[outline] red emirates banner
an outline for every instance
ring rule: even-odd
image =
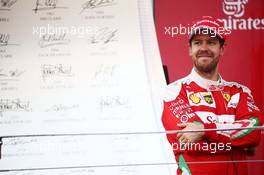
[[[227,40],[224,56],[221,58],[219,70],[223,78],[228,81],[234,81],[244,85],[250,88],[255,99],[256,103],[263,113],[264,109],[264,59],[264,1],[262,0],[219,0],[215,1],[209,0],[155,0],[155,19],[161,57],[162,57],[163,64],[167,66],[169,79],[172,82],[189,74],[192,67],[191,59],[188,54],[188,37],[193,21],[196,21],[203,16],[211,16],[220,19],[224,22],[225,26],[229,28],[231,32]],[[264,168],[263,163],[249,163],[250,174],[261,175],[264,173]],[[248,158],[253,159],[264,160],[264,136],[262,140],[256,151],[254,156]]]

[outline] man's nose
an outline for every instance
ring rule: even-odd
[[[203,41],[200,47],[201,50],[207,50],[208,49],[208,45],[206,41]]]

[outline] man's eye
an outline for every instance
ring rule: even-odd
[[[211,45],[215,45],[216,43],[216,41],[208,41],[208,44]]]
[[[198,41],[194,41],[193,44],[195,45],[199,45],[201,43]]]

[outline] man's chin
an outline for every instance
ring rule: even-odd
[[[216,70],[211,67],[195,67],[197,68],[199,72],[207,73],[211,73],[215,71]]]
[[[203,64],[199,64],[195,65],[196,69],[201,72],[208,73],[214,72],[216,68],[217,67],[210,64],[204,63]]]

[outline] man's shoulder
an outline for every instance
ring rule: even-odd
[[[189,82],[190,80],[187,75],[186,77],[179,79],[171,83],[166,87],[171,88],[173,88],[178,86],[182,86],[180,85],[185,84]]]
[[[180,79],[179,79],[173,82],[168,85],[167,86],[165,90],[164,99],[166,101],[171,101],[175,99],[179,94],[182,88],[182,85],[188,83],[190,80],[188,76],[185,77]]]
[[[247,93],[251,95],[251,90],[246,86],[236,82],[232,82],[224,81],[224,86],[226,86],[238,89],[242,91],[243,92]]]

